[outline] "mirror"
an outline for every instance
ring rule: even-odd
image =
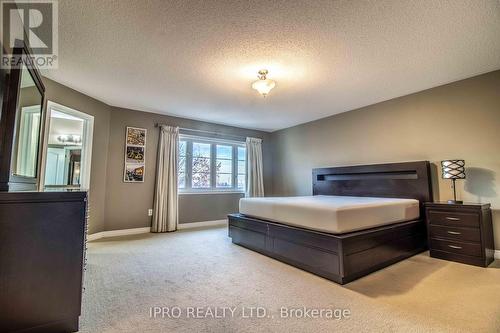
[[[5,79],[5,84],[0,121],[0,191],[32,191],[38,189],[38,179],[40,140],[44,124],[45,113],[43,109],[45,89],[41,76],[33,61],[29,47],[21,40],[15,40],[15,46],[12,50],[10,66],[2,71],[2,75]]]
[[[50,107],[49,111],[50,123],[48,136],[47,149],[45,172],[45,186],[80,186],[80,167],[82,151],[82,143],[84,140],[84,119],[78,117]]]
[[[13,174],[17,176],[28,177],[33,178],[37,176],[38,157],[41,119],[42,109],[42,102],[43,96],[36,85],[33,76],[24,64],[21,70],[18,105],[18,111],[16,117],[16,140],[13,170]]]

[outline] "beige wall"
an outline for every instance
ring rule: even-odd
[[[245,196],[242,194],[236,194],[218,193],[216,194],[181,194],[179,197],[179,221],[182,223],[189,223],[203,221],[212,221],[224,219],[226,218],[228,213],[237,213],[239,210],[239,199]],[[196,209],[192,209],[192,207],[196,207]]]
[[[41,95],[37,87],[34,86],[30,87],[20,88],[19,101],[19,106],[20,108],[28,106],[40,105],[41,103]]]
[[[292,195],[311,194],[312,168],[334,166],[419,160],[428,160],[435,164],[435,197],[444,200],[452,198],[450,182],[439,178],[437,174],[440,170],[436,167],[441,159],[464,158],[467,165],[467,180],[457,182],[458,195],[465,200],[476,202],[490,202],[494,211],[495,248],[500,249],[500,70],[487,74],[333,116],[273,133],[272,137],[276,154],[273,163],[273,187],[275,195]]]
[[[488,74],[381,103],[273,133],[267,133],[112,107],[50,80],[43,78],[47,89],[47,99],[95,116],[95,120],[90,202],[91,208],[90,233],[109,230],[144,227],[151,223],[146,210],[152,207],[158,130],[153,125],[158,122],[189,128],[206,130],[242,136],[255,136],[264,138],[264,164],[266,193],[277,195],[311,194],[311,171],[313,167],[419,160],[427,159],[436,164],[444,158],[465,158],[468,168],[468,180],[458,183],[459,195],[466,200],[491,202],[494,209],[494,224],[497,248],[500,246],[500,70]],[[236,210],[240,195],[225,195],[184,195],[180,197],[180,220],[184,223],[220,219],[230,212]],[[146,181],[142,184],[122,183],[125,126],[143,127],[148,129],[147,144]],[[437,178],[435,190],[436,198],[447,199],[451,197],[451,188],[449,182]],[[434,167],[434,175],[437,176],[438,168]]]
[[[161,115],[113,107],[44,77],[46,88],[46,99],[94,116],[94,135],[91,172],[90,210],[89,233],[111,230],[146,227],[150,225],[152,219],[147,216],[147,211],[153,204],[157,145],[159,130],[154,127],[155,123],[163,123],[193,129],[207,130],[229,135],[260,137],[264,139],[263,147],[264,153],[266,191],[272,192],[270,137],[269,133]],[[238,203],[241,194],[230,194],[198,195],[180,195],[179,218],[181,223],[187,223],[222,219],[229,213],[237,211]],[[125,129],[126,125],[147,128],[146,166],[145,183],[123,183]]]
[[[89,194],[90,202],[89,234],[104,230],[104,220],[106,189],[107,158],[108,154],[109,129],[111,109],[108,105],[51,80],[43,78],[44,84],[46,88],[46,99],[71,108],[94,116],[94,137],[92,151],[91,176],[90,189]]]
[[[111,230],[143,227],[150,226],[151,218],[147,216],[147,210],[153,207],[154,189],[157,149],[159,130],[154,127],[156,123],[160,123],[192,129],[199,129],[231,135],[260,137],[264,139],[264,160],[269,164],[271,160],[270,152],[267,148],[269,140],[269,133],[255,131],[185,119],[119,108],[113,108],[111,115],[108,159],[106,205],[106,214],[104,230]],[[223,219],[227,214],[237,210],[240,194],[213,194],[211,195],[181,195],[179,199],[179,223],[187,223]],[[125,130],[127,126],[147,128],[146,160],[145,183],[123,183],[124,147]],[[267,184],[271,185],[270,176],[271,169],[270,165],[266,174]],[[267,190],[271,191],[269,185]]]

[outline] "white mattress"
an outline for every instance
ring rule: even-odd
[[[320,195],[316,196],[280,197],[252,198],[240,198],[239,209],[241,214],[290,225],[314,230],[337,234],[366,229],[378,226],[417,219],[419,215],[419,201],[412,199],[382,198],[368,197],[336,196],[327,196]]]

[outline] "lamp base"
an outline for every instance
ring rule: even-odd
[[[447,203],[450,204],[463,204],[463,201],[452,200],[448,200]]]

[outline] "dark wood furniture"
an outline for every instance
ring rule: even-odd
[[[60,190],[56,192],[35,192],[39,187],[39,180],[41,141],[45,114],[43,110],[45,89],[40,74],[34,65],[30,63],[30,49],[21,41],[16,41],[16,46],[12,51],[1,44],[4,54],[12,54],[22,65],[18,67],[0,68],[0,100],[2,108],[0,114],[0,332],[77,332],[81,308],[82,286],[84,264],[87,215],[87,192],[75,192]]]
[[[3,107],[4,97],[6,94],[6,86],[7,82],[6,81],[8,72],[7,69],[3,68],[3,66],[0,66],[0,122],[2,118],[2,113]],[[6,51],[2,44],[1,39],[0,40],[0,50],[2,54],[6,54]],[[2,140],[0,134],[0,147],[1,145]],[[1,152],[0,154],[0,160],[1,158]]]
[[[22,192],[16,193],[0,192],[0,310],[0,332],[78,332],[78,322],[81,311],[82,281],[85,251],[86,219],[87,196],[85,192]]]
[[[420,219],[359,231],[342,234],[330,234],[268,221],[239,214],[229,214],[229,235],[234,243],[248,248],[331,280],[341,284],[346,283],[423,251],[427,249],[425,225],[422,207]],[[429,161],[414,162],[313,169],[313,195],[338,195],[407,198],[417,199],[421,202],[428,201],[432,198]]]
[[[16,40],[12,53],[14,59],[19,59],[20,66],[14,66],[9,70],[3,69],[1,74],[3,78],[2,97],[3,101],[0,122],[0,191],[11,191],[37,190],[40,167],[41,136],[45,122],[41,121],[44,117],[43,107],[44,103],[45,88],[40,74],[36,66],[32,63],[31,52],[28,46],[21,40]],[[32,148],[35,153],[31,158],[34,164],[29,173],[19,172],[18,164],[18,151],[22,152],[25,147],[19,147],[22,141],[20,135],[22,124],[22,108],[28,106],[39,106],[38,133]]]
[[[425,205],[429,247],[431,257],[454,261],[483,267],[487,267],[494,259],[494,244],[492,224],[492,216],[490,204],[471,203],[455,204],[444,202],[427,202]]]

